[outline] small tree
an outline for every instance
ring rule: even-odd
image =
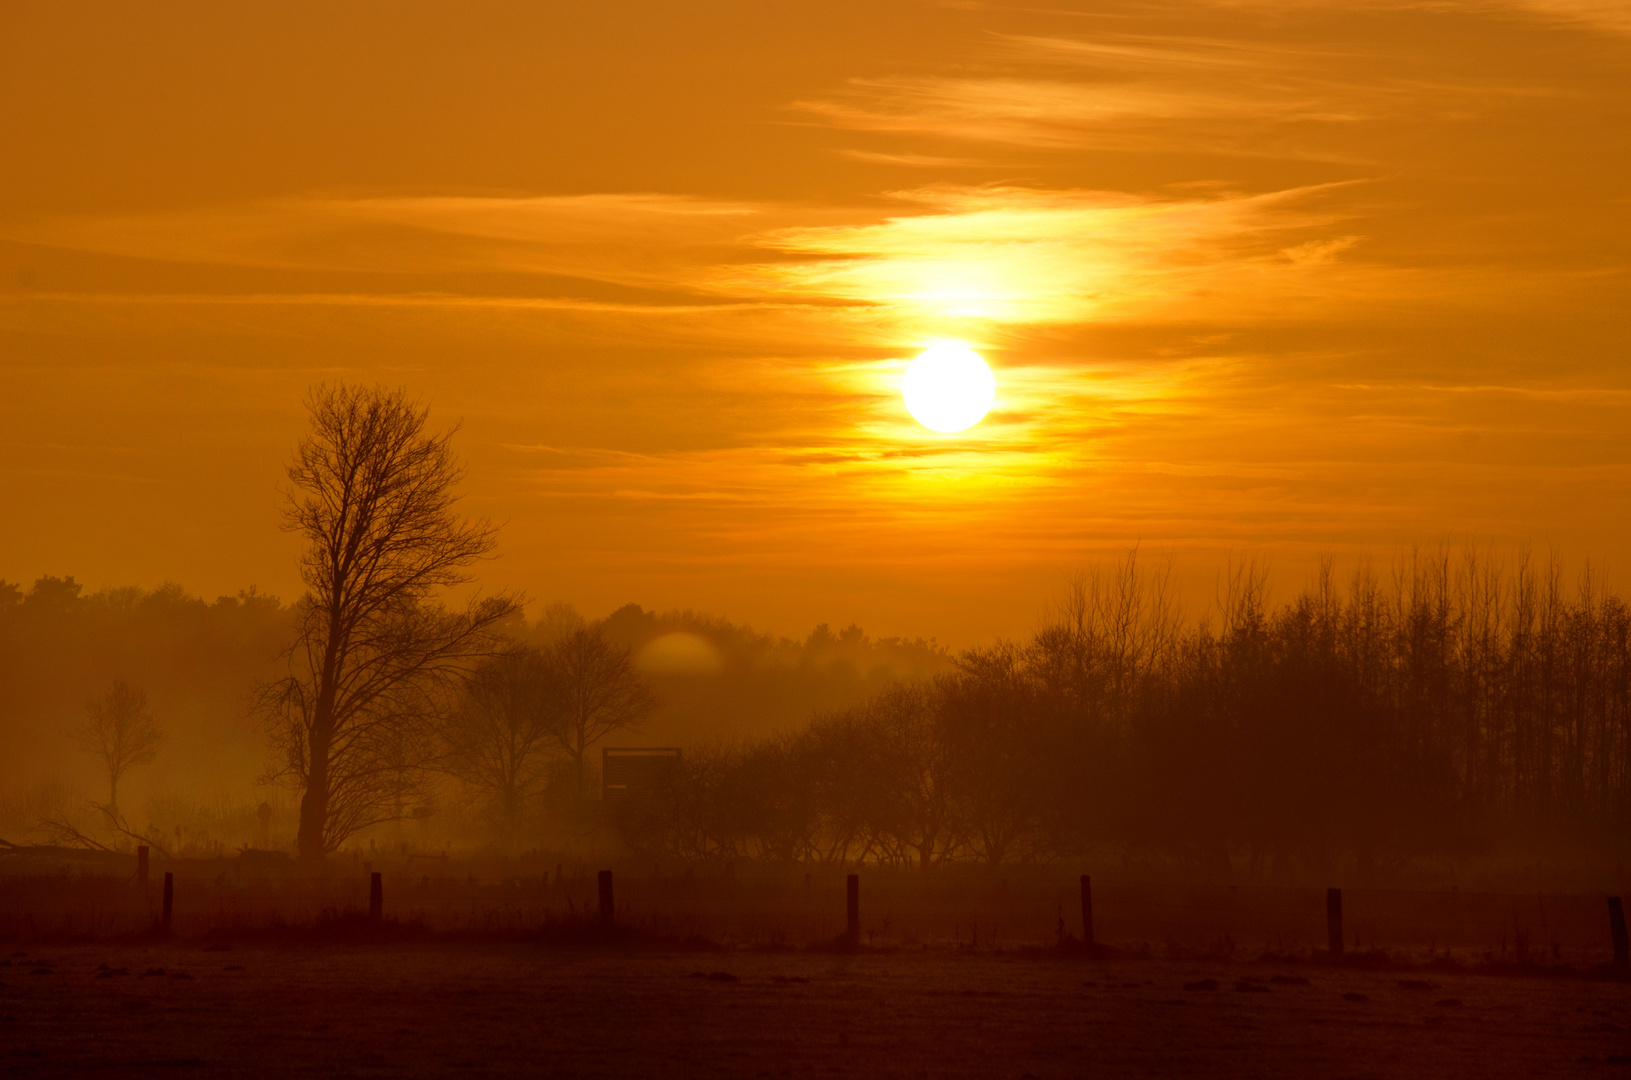
[[[435,758],[434,727],[457,675],[501,647],[500,627],[517,609],[511,598],[472,600],[463,610],[449,611],[436,602],[443,590],[470,580],[466,569],[492,551],[495,531],[484,522],[465,521],[452,510],[462,471],[450,448],[451,433],[426,432],[427,413],[396,390],[341,385],[317,387],[308,398],[312,426],[287,471],[292,484],[285,526],[308,539],[300,570],[308,592],[301,604],[298,636],[286,655],[290,674],[263,690],[275,743],[285,755],[283,773],[303,790],[297,839],[301,861],[317,862],[360,828],[401,817]]]
[[[563,636],[543,652],[550,683],[559,703],[551,733],[556,747],[573,763],[579,795],[584,793],[585,757],[593,746],[612,732],[634,728],[656,708],[657,702],[643,677],[632,666],[628,649],[609,643],[597,628],[583,627]]]
[[[88,722],[77,734],[79,742],[88,751],[100,757],[109,775],[110,795],[106,811],[115,821],[119,820],[117,793],[120,780],[131,767],[152,762],[164,735],[148,706],[145,693],[131,687],[124,679],[118,679],[106,694],[90,697],[86,703]]]
[[[868,703],[864,714],[877,742],[872,762],[861,763],[876,780],[888,805],[887,820],[892,837],[902,854],[914,853],[922,869],[948,858],[957,843],[951,789],[952,755],[945,732],[939,688],[931,684],[899,684],[885,689]]]
[[[947,757],[944,779],[961,829],[986,863],[1000,864],[1033,829],[1037,816],[1039,795],[1034,788],[1040,755],[1036,737],[1036,690],[1018,650],[1007,642],[986,649],[966,651],[959,659],[957,672],[937,678],[936,685]]]
[[[445,725],[446,771],[492,799],[506,827],[513,830],[526,803],[541,790],[555,742],[553,738],[559,705],[550,685],[550,674],[539,651],[528,649],[492,658],[479,665],[466,677],[458,706],[452,710]]]

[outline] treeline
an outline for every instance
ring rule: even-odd
[[[235,843],[266,842],[254,829],[256,803],[288,799],[263,781],[278,759],[255,709],[257,689],[275,676],[295,630],[296,608],[253,589],[209,601],[175,585],[87,590],[72,576],[44,576],[26,585],[0,580],[0,778],[0,835],[16,841],[46,817],[71,818],[89,830],[99,819],[86,800],[106,798],[104,769],[76,736],[87,722],[87,703],[122,681],[145,696],[164,737],[151,761],[132,772],[131,824],[145,828],[151,819],[201,839],[211,829]],[[657,700],[637,739],[685,744],[799,726],[814,708],[847,708],[898,679],[925,677],[950,666],[950,653],[931,641],[871,638],[854,625],[836,633],[820,625],[801,640],[767,634],[721,618],[681,611],[657,613],[629,603],[603,619],[588,619],[567,604],[550,604],[503,624],[503,634],[518,644],[545,649],[588,627],[629,653]],[[486,825],[480,816],[460,815],[458,793],[444,789],[434,825],[439,841],[475,843]],[[706,643],[710,664],[693,669],[649,663],[648,647],[678,634]],[[178,814],[174,806],[197,802],[231,807],[235,824],[226,837],[223,814]],[[551,775],[563,792],[573,790],[576,779],[556,752]]]
[[[1386,577],[1362,569],[1340,587],[1329,563],[1310,588],[1279,606],[1268,603],[1262,567],[1238,568],[1227,575],[1215,622],[1181,623],[1162,573],[1143,570],[1134,555],[1117,571],[1080,580],[1052,619],[1028,640],[968,650],[940,677],[886,690],[859,707],[831,712],[785,737],[689,753],[667,786],[612,808],[635,847],[687,857],[932,864],[961,859],[996,862],[1112,852],[1168,857],[1200,872],[1287,875],[1355,865],[1361,874],[1435,862],[1443,866],[1531,846],[1624,857],[1631,823],[1631,608],[1586,571],[1566,586],[1560,565],[1521,557],[1509,568],[1470,552],[1413,556]]]
[[[378,823],[410,817],[463,820],[466,842],[483,836],[513,850],[532,844],[583,840],[603,825],[596,782],[601,748],[658,742],[694,745],[752,731],[796,730],[815,708],[852,706],[901,681],[925,678],[951,667],[950,654],[930,640],[869,637],[855,625],[837,633],[820,624],[800,643],[690,612],[653,613],[631,603],[592,623],[564,604],[548,606],[534,624],[511,619],[489,654],[464,666],[426,699],[426,708],[403,710],[377,724],[368,744],[356,739],[349,769],[363,769],[373,780],[335,788],[329,815],[343,836]]]
[[[788,641],[689,613],[653,614],[632,605],[594,622],[559,604],[504,631],[544,668],[482,668],[496,683],[464,682],[441,755],[432,815],[413,827],[440,842],[479,843],[493,823],[523,846],[557,833],[549,819],[588,786],[604,735],[561,741],[556,707],[567,642],[601,641],[612,647],[574,662],[623,655],[657,702],[636,732],[610,741],[685,746],[671,783],[605,807],[635,849],[685,858],[914,864],[1091,856],[1162,857],[1207,874],[1316,875],[1345,864],[1376,872],[1544,851],[1622,860],[1631,830],[1631,608],[1593,576],[1523,557],[1506,564],[1468,552],[1413,556],[1391,570],[1338,577],[1329,564],[1305,592],[1271,605],[1260,566],[1229,573],[1211,619],[1187,623],[1177,613],[1165,572],[1127,564],[1078,582],[1033,636],[949,655],[929,641],[873,641],[854,628]],[[92,793],[106,783],[69,737],[86,722],[86,701],[123,678],[144,692],[166,736],[151,764],[138,769],[136,795],[166,791],[213,797],[228,777],[248,795],[271,755],[250,704],[291,636],[292,609],[252,592],[207,603],[175,587],[83,593],[71,578],[42,578],[28,591],[0,583],[0,732],[6,800],[66,772]],[[514,721],[537,725],[509,785],[477,759]],[[690,666],[650,662],[677,642]],[[739,737],[757,715],[759,737]]]
[[[277,599],[251,589],[209,602],[172,584],[149,590],[126,586],[87,592],[73,576],[43,576],[27,588],[0,580],[0,747],[0,793],[13,800],[33,797],[40,786],[99,788],[95,764],[79,750],[72,736],[86,721],[86,702],[123,678],[146,694],[168,737],[150,772],[166,786],[218,792],[222,777],[246,791],[266,763],[265,737],[247,715],[253,687],[270,676],[289,635],[289,612]]]

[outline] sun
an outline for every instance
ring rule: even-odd
[[[961,432],[979,422],[994,404],[995,380],[990,369],[979,355],[965,346],[954,343],[941,343],[926,349],[908,367],[901,387],[907,411],[923,426],[942,433]]]

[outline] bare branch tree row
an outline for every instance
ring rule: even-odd
[[[882,694],[864,707],[819,719],[795,735],[689,755],[672,788],[624,809],[624,826],[636,844],[685,856],[928,864],[954,859],[1003,861],[1109,851],[1163,855],[1207,873],[1322,874],[1340,860],[1369,874],[1432,860],[1441,866],[1510,848],[1591,850],[1622,859],[1631,847],[1631,609],[1586,569],[1569,589],[1558,566],[1523,556],[1506,571],[1477,551],[1411,555],[1386,578],[1362,570],[1341,588],[1327,564],[1309,590],[1271,607],[1261,565],[1239,566],[1223,577],[1217,622],[1183,626],[1173,613],[1164,573],[1145,571],[1133,556],[1119,571],[1078,580],[1057,612],[1029,641],[966,651],[948,676]]]

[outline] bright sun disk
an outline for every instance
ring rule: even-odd
[[[956,343],[942,343],[925,350],[908,367],[902,383],[902,391],[907,410],[923,426],[942,433],[959,432],[973,426],[985,416],[994,403],[995,381],[993,374],[980,356],[969,348]]]

